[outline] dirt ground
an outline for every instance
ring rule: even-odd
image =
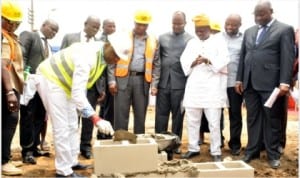
[[[255,160],[251,161],[250,165],[255,169],[255,178],[262,177],[298,177],[298,135],[299,131],[298,116],[298,112],[294,111],[289,111],[289,116],[287,128],[287,144],[282,157],[281,158],[281,166],[279,169],[275,170],[269,167],[266,156],[266,152],[262,152],[260,159]],[[49,121],[49,126],[48,131],[47,140],[51,145],[51,153],[50,157],[38,157],[36,165],[23,165],[21,168],[23,169],[24,173],[22,177],[51,177],[55,176],[53,143],[51,128],[51,124]],[[222,150],[222,158],[230,157],[234,160],[239,160],[243,157],[244,149],[240,156],[231,156],[229,150],[227,142],[229,138],[229,129],[228,114],[226,109],[225,112],[225,128],[223,132],[226,139],[225,146]],[[191,159],[191,161],[196,162],[205,162],[212,161],[208,151],[209,147],[209,134],[205,134],[205,143],[201,147],[201,155],[198,156]],[[154,115],[155,111],[153,106],[148,108],[146,127],[147,128],[146,133],[154,133]],[[13,149],[12,160],[21,160],[20,148],[19,143],[19,134],[17,130],[14,138],[12,147]],[[243,150],[246,145],[247,141],[246,126],[246,121],[244,116],[242,135],[242,142]],[[187,144],[186,127],[184,127],[183,136],[183,145],[181,146],[182,152],[187,151]],[[81,174],[89,177],[93,175],[93,169],[82,171],[76,171]],[[87,160],[80,156],[79,157],[79,161],[84,164],[93,164],[93,159]],[[132,131],[132,117],[131,115],[130,124],[130,131]],[[175,155],[173,159],[179,159],[181,155]],[[96,135],[96,129],[94,129],[94,140]],[[242,114],[245,115],[245,110]]]

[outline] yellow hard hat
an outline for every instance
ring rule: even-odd
[[[212,30],[221,31],[221,25],[219,23],[215,22],[211,22],[210,27]]]
[[[22,21],[23,13],[21,8],[18,3],[14,0],[2,0],[1,7],[2,5],[2,17],[3,17],[11,21],[15,21],[19,22]]]
[[[151,15],[148,11],[142,10],[138,11],[137,11],[134,16],[134,21],[137,23],[144,24],[148,24],[150,23],[152,19]]]
[[[209,17],[205,14],[200,14],[196,16],[193,18],[193,22],[194,21],[196,27],[206,26],[210,26],[210,21]]]

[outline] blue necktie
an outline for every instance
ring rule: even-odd
[[[267,26],[262,26],[262,28],[261,26],[262,30],[260,34],[259,35],[256,40],[256,44],[259,44],[263,38],[267,31]]]

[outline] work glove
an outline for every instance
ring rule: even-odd
[[[99,132],[109,135],[113,135],[114,133],[114,131],[111,124],[110,123],[110,122],[100,118],[99,116],[95,115],[94,114],[91,118],[95,126],[98,128]]]

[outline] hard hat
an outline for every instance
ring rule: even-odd
[[[129,60],[129,54],[132,49],[132,43],[133,43],[131,38],[130,37],[128,33],[115,32],[115,33],[108,35],[108,40],[114,49],[114,50],[120,59],[125,60]]]
[[[196,16],[193,18],[193,22],[194,21],[196,27],[203,26],[210,26],[210,21],[209,17],[205,14],[200,14]]]
[[[1,7],[2,5],[2,17],[3,17],[11,21],[15,21],[19,22],[22,21],[23,13],[21,8],[17,2],[13,0],[2,0]]]
[[[215,22],[211,22],[210,27],[212,30],[221,31],[221,25],[219,23]]]
[[[150,23],[152,19],[151,15],[148,11],[142,10],[138,11],[137,11],[134,16],[134,21],[137,23],[144,24],[148,24]]]

